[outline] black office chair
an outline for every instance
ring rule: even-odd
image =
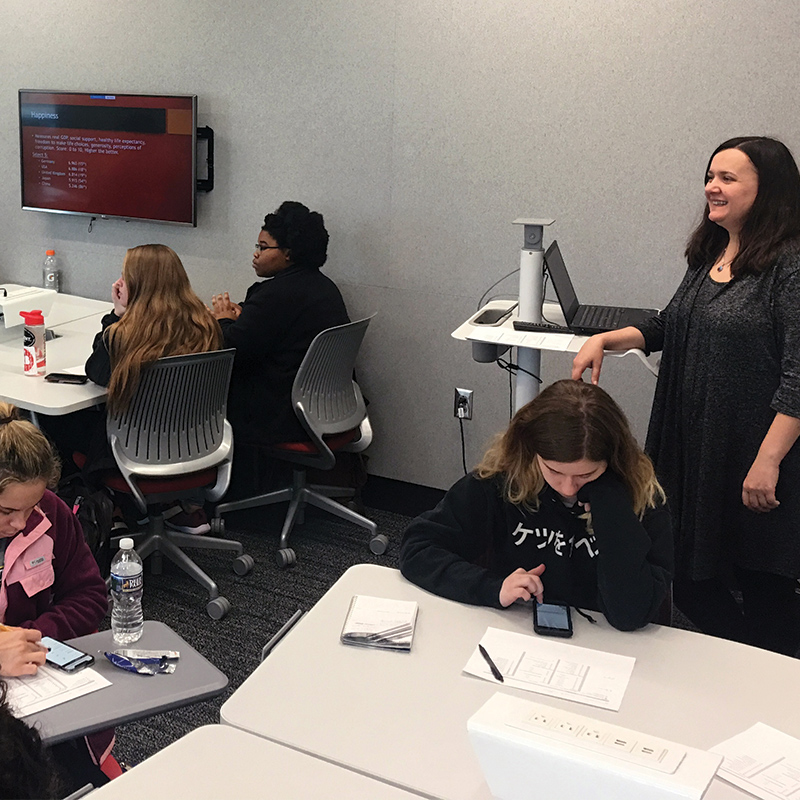
[[[306,468],[329,470],[335,466],[337,451],[361,452],[371,443],[372,433],[363,396],[352,376],[356,358],[371,317],[362,320],[330,328],[318,334],[309,347],[293,382],[292,401],[296,415],[311,441],[278,443],[268,449],[270,455],[294,464],[292,486],[238,501],[220,504],[216,508],[217,517],[232,511],[289,501],[289,506],[282,530],[276,561],[281,568],[296,562],[296,553],[289,545],[289,537],[294,524],[303,524],[304,507],[308,503],[369,530],[371,535],[369,545],[374,554],[383,554],[388,546],[387,536],[377,533],[376,523],[329,498],[352,495],[352,489],[307,484]]]
[[[142,371],[138,387],[127,410],[107,418],[107,433],[119,472],[103,476],[103,482],[111,489],[131,495],[141,512],[149,517],[146,530],[132,534],[137,552],[143,560],[150,557],[153,574],[160,573],[162,555],[168,558],[207,590],[209,598],[205,611],[214,619],[222,619],[231,608],[229,601],[220,594],[216,583],[183,552],[182,548],[226,550],[236,554],[232,569],[240,576],[252,570],[253,558],[243,553],[242,543],[225,539],[192,535],[165,529],[162,505],[193,496],[200,490],[207,500],[216,501],[224,495],[230,481],[233,446],[232,428],[225,418],[228,391],[235,350],[229,350],[162,358]],[[224,525],[218,520],[211,528],[214,533],[224,533]],[[114,537],[112,547],[118,545],[120,537]]]

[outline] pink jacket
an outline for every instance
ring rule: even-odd
[[[91,633],[97,629],[107,610],[107,590],[94,558],[86,543],[79,523],[64,502],[50,491],[45,491],[43,498],[31,514],[24,530],[12,538],[7,544],[0,593],[0,620],[7,625],[38,629],[43,634],[62,640]]]

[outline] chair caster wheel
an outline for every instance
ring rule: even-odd
[[[245,576],[251,571],[254,565],[254,561],[253,557],[247,554],[243,554],[235,559],[233,563],[233,570],[237,576]]]
[[[295,551],[291,548],[281,548],[276,553],[276,563],[281,569],[295,564],[296,562],[296,556]]]
[[[230,602],[224,596],[219,596],[209,601],[206,606],[206,612],[213,620],[221,620],[228,614],[231,608]]]
[[[214,535],[221,536],[225,534],[225,524],[224,520],[220,517],[210,519],[210,532]]]
[[[383,555],[388,548],[389,541],[387,536],[383,534],[377,534],[369,541],[369,547],[371,552],[376,555]]]

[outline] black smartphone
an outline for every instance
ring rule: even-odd
[[[41,644],[48,648],[46,659],[47,664],[67,672],[74,672],[93,663],[94,657],[69,645],[49,637],[42,637]]]
[[[84,375],[64,373],[50,373],[45,376],[45,382],[68,384],[74,384],[79,385],[84,384],[88,381],[88,377]]]
[[[570,608],[568,605],[556,603],[543,603],[533,602],[533,624],[534,630],[537,634],[567,638],[572,637],[573,633]]]
[[[516,306],[516,304],[510,308],[494,308],[485,310],[472,321],[472,324],[483,325],[495,325],[497,324],[509,316]]]

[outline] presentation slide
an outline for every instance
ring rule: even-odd
[[[193,224],[195,189],[194,160],[194,97],[186,97],[20,92],[20,113],[22,176],[22,203],[24,207],[95,215],[154,220]]]

